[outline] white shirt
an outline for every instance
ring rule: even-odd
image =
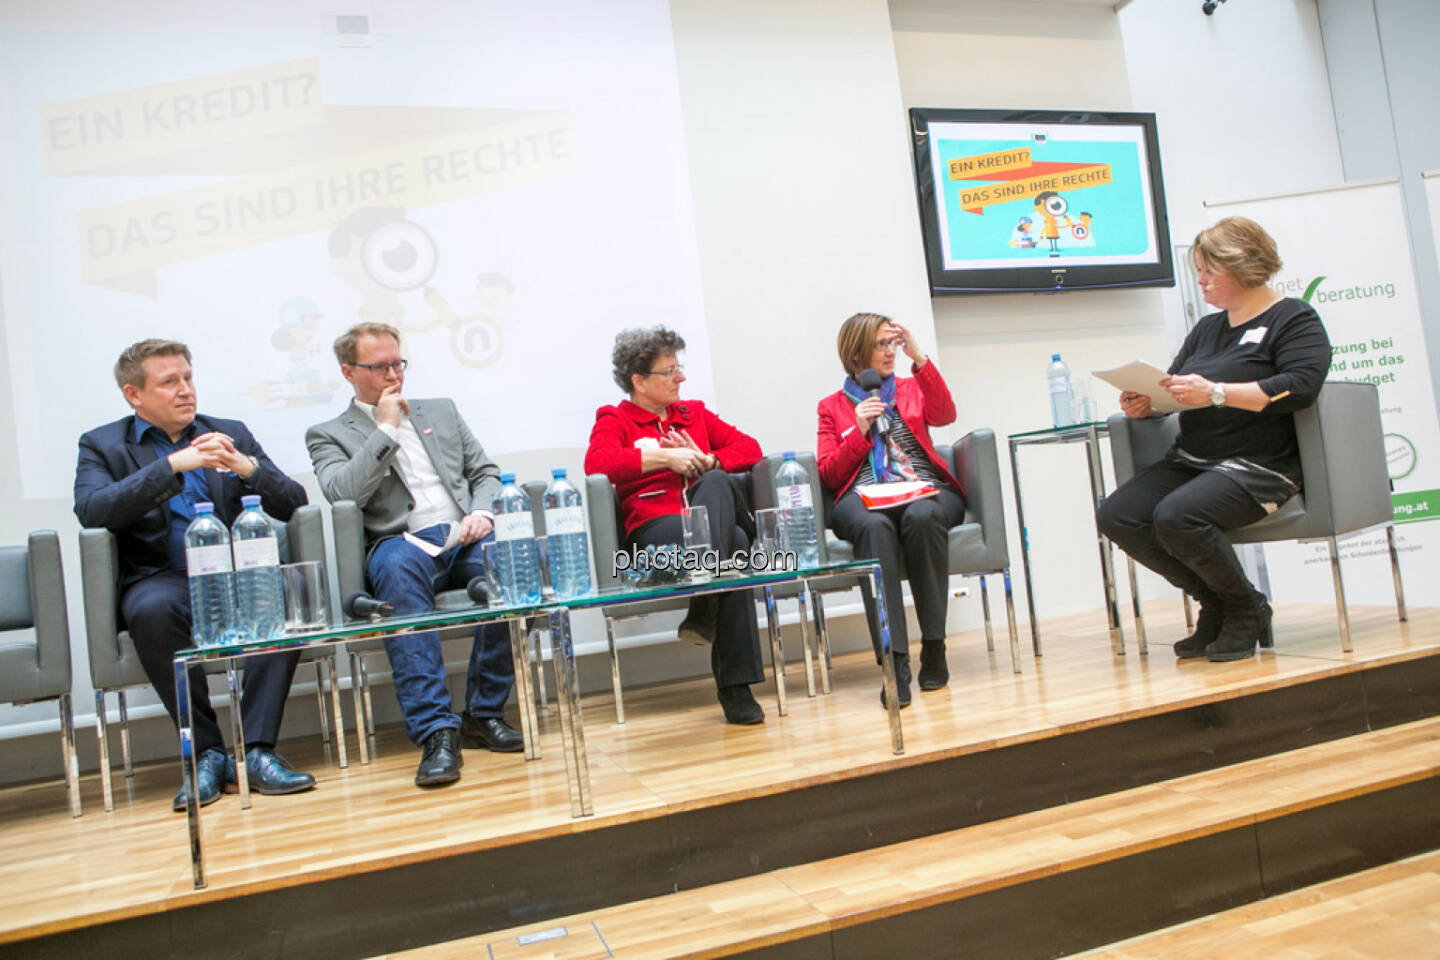
[[[436,470],[417,432],[408,416],[402,416],[400,428],[377,421],[375,406],[355,399],[355,404],[376,422],[377,428],[400,445],[394,460],[401,477],[416,503],[408,517],[407,528],[412,533],[439,524],[456,524],[463,518],[462,511]]]

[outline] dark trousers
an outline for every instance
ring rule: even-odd
[[[433,558],[398,535],[382,541],[373,548],[367,561],[367,575],[375,596],[394,605],[397,614],[411,614],[434,610],[436,593],[449,589],[464,589],[472,578],[484,573],[483,541],[450,549]],[[441,641],[437,631],[387,637],[383,643],[391,665],[394,689],[403,714],[407,737],[417,746],[437,730],[460,727],[460,719],[452,710]],[[466,708],[473,716],[501,718],[513,682],[514,666],[506,623],[494,623],[476,627],[467,672]],[[437,545],[443,544],[449,527],[439,524],[418,532],[416,537]]]
[[[868,510],[857,493],[852,491],[839,498],[832,512],[832,527],[837,535],[853,544],[856,558],[879,559],[884,581],[884,597],[891,637],[891,651],[897,655],[908,655],[908,627],[904,611],[900,569],[903,555],[923,641],[945,638],[949,575],[948,530],[963,521],[965,506],[961,493],[947,486],[940,486],[937,496],[881,511]],[[877,618],[872,599],[866,595],[866,612],[879,656]]]
[[[1197,598],[1202,605],[1219,603],[1223,610],[1242,614],[1257,607],[1256,591],[1249,582],[1225,532],[1252,523],[1264,516],[1265,511],[1237,482],[1215,470],[1203,470],[1163,460],[1139,472],[1105,499],[1097,513],[1097,527],[1130,557],[1163,576],[1170,583]]]
[[[144,670],[178,729],[179,720],[173,666],[174,652],[193,646],[189,587],[185,572],[168,571],[140,580],[125,590],[121,600],[122,615]],[[244,658],[237,663],[245,668],[241,701],[245,746],[273,748],[277,741],[286,698],[299,657],[299,651]],[[196,756],[208,749],[224,749],[224,740],[209,694],[205,669],[197,665],[188,670],[192,709],[192,729]]]
[[[763,680],[763,666],[757,627],[754,594],[749,590],[737,590],[718,595],[717,635],[711,651],[711,664],[717,687],[755,683]],[[725,472],[717,469],[703,474],[688,490],[689,505],[706,507],[711,531],[711,545],[724,559],[749,548],[753,531],[753,521],[743,493]],[[649,521],[634,531],[630,539],[638,548],[683,542],[682,520],[678,514]],[[692,600],[692,609],[698,603],[711,597]]]

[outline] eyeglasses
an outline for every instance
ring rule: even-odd
[[[649,371],[642,375],[646,376],[656,375],[673,379],[683,373],[684,369],[683,365],[678,364],[670,368],[662,370]]]
[[[901,349],[905,346],[905,341],[903,337],[894,337],[894,338],[878,340],[875,343],[876,349],[887,351],[896,351]]]
[[[372,364],[354,363],[350,365],[352,366],[383,375],[390,372],[401,373],[407,369],[408,365],[408,360],[402,359],[393,362]]]

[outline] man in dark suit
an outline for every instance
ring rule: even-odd
[[[437,590],[462,588],[485,568],[481,544],[494,536],[491,506],[500,491],[499,472],[449,399],[411,400],[402,395],[406,362],[400,355],[399,331],[386,323],[357,323],[333,345],[344,376],[354,386],[354,401],[337,417],[307,430],[306,441],[318,482],[328,501],[353,500],[362,510],[366,543],[366,577],[375,595],[403,614],[432,610]],[[438,633],[428,632],[387,637],[384,643],[409,739],[423,751],[414,781],[419,787],[437,786],[457,781],[463,764],[460,745],[513,753],[523,748],[522,736],[502,719],[514,672],[505,625],[491,624],[476,629],[467,678],[466,707],[462,717],[452,712]]]
[[[76,514],[83,526],[108,528],[118,540],[121,614],[148,677],[175,723],[178,718],[172,659],[176,651],[193,645],[184,538],[198,502],[213,502],[216,517],[228,526],[240,512],[242,495],[259,494],[266,513],[284,522],[308,500],[304,489],[273,464],[242,422],[198,414],[188,347],[176,341],[149,339],[126,348],[115,365],[115,378],[134,413],[81,436],[74,492]],[[313,776],[295,771],[274,751],[284,705],[299,655],[295,652],[247,658],[242,703],[247,771],[251,788],[263,794],[290,794],[314,786]],[[203,806],[236,789],[235,760],[227,755],[202,668],[191,668],[192,718],[197,765],[197,799]],[[177,811],[186,807],[183,785],[172,804]]]

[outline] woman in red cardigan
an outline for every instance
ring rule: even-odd
[[[685,490],[690,505],[707,507],[712,545],[723,558],[748,548],[755,530],[745,495],[727,472],[748,470],[762,457],[757,441],[718,417],[697,400],[680,401],[678,388],[686,379],[676,354],[686,346],[680,335],[664,327],[626,330],[617,335],[612,356],[614,380],[629,398],[597,410],[584,465],[587,474],[604,473],[617,488],[627,539],[637,548],[683,542],[681,515]],[[711,645],[712,669],[726,720],[734,724],[759,724],[765,715],[748,687],[764,678],[753,598],[748,590],[694,598],[678,633],[682,638]]]
[[[900,706],[910,704],[909,638],[902,600],[900,562],[904,556],[922,638],[919,684],[922,692],[942,688],[948,683],[945,645],[948,590],[948,530],[963,520],[966,505],[960,485],[935,450],[928,427],[950,425],[956,418],[956,409],[944,379],[904,326],[882,315],[861,312],[843,322],[837,340],[838,354],[847,375],[841,390],[823,399],[818,406],[817,466],[821,483],[836,496],[830,524],[838,536],[854,544],[856,557],[880,560]],[[938,495],[882,510],[868,510],[854,489],[857,484],[926,480],[939,490]],[[859,385],[860,376],[868,367],[881,377],[879,397],[872,397]],[[897,355],[902,352],[911,360],[913,379],[894,376]],[[874,610],[867,605],[867,613],[874,621]]]

